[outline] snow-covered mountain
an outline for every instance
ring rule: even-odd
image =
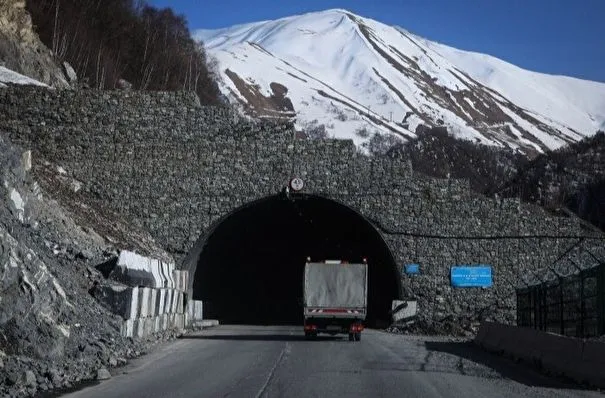
[[[364,127],[371,132],[391,133],[403,137],[415,137],[418,126],[444,126],[456,136],[487,144],[517,148],[526,153],[540,152],[574,142],[605,128],[605,84],[561,76],[554,76],[527,71],[491,56],[459,50],[421,38],[399,27],[388,26],[376,21],[355,15],[345,10],[337,9],[274,20],[247,24],[217,30],[197,30],[194,37],[203,41],[209,54],[217,59],[221,78],[221,90],[235,103],[239,103],[249,114],[268,117],[295,118],[297,126],[301,128],[324,124],[329,135],[338,138],[351,138],[360,145],[369,137],[358,130]]]

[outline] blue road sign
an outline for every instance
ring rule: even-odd
[[[492,276],[492,266],[482,266],[455,266],[451,267],[451,285],[454,287],[490,287],[493,285]]]
[[[407,264],[405,265],[404,266],[404,272],[407,274],[418,274],[419,272],[419,264]]]

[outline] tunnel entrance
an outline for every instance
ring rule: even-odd
[[[302,282],[304,265],[308,255],[314,261],[337,259],[360,263],[365,256],[368,262],[368,304],[367,325],[371,327],[381,326],[390,320],[391,301],[400,297],[400,282],[395,261],[388,247],[374,227],[362,216],[350,208],[335,201],[314,195],[299,194],[288,198],[284,195],[272,196],[247,205],[233,212],[218,224],[206,239],[198,260],[193,282],[193,299],[204,301],[204,317],[211,319],[217,319],[226,324],[282,325],[286,324],[301,325],[303,320],[302,309]]]

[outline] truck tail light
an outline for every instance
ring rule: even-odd
[[[305,331],[312,331],[317,330],[317,326],[315,325],[305,325],[304,328]]]
[[[353,325],[351,325],[351,332],[355,333],[357,332],[361,332],[363,329],[363,325],[357,324]]]

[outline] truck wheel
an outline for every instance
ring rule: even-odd
[[[356,341],[360,341],[361,337],[361,333],[359,332],[357,332],[357,334],[356,332],[354,336],[355,340]]]
[[[354,333],[349,333],[349,341],[353,341],[355,340],[355,336]]]

